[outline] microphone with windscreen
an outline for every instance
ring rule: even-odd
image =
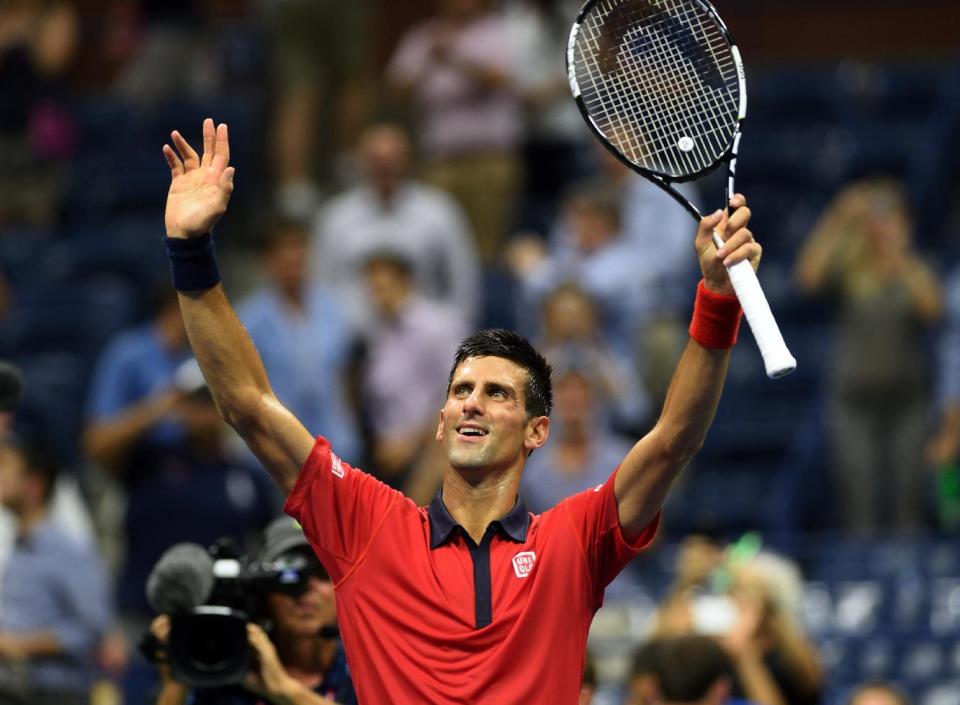
[[[188,612],[206,603],[212,593],[215,581],[213,566],[213,560],[207,551],[196,543],[181,543],[173,546],[163,554],[149,575],[146,587],[147,598],[150,605],[158,614],[171,614]]]

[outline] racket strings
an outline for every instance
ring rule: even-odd
[[[574,52],[574,66],[586,110],[599,131],[632,162],[644,168],[675,177],[695,174],[715,164],[727,151],[736,128],[739,102],[739,85],[736,63],[722,29],[700,4],[686,0],[601,0],[582,21]]]

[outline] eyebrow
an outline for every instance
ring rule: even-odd
[[[518,398],[517,390],[510,382],[492,381],[488,381],[483,384],[486,391],[504,391],[514,398]],[[468,386],[472,388],[477,384],[469,378],[454,380],[450,388],[452,392],[456,392],[457,389],[464,386]]]

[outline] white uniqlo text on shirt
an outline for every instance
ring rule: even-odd
[[[331,452],[330,454],[331,458],[331,473],[340,478],[344,478],[344,472],[341,459],[335,454]]]
[[[536,554],[532,551],[525,551],[517,554],[513,557],[512,562],[515,574],[519,578],[525,578],[532,572],[536,559]]]

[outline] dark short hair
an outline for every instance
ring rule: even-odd
[[[648,645],[647,662],[641,667],[644,673],[654,674],[663,700],[675,703],[693,703],[702,700],[720,679],[733,679],[734,669],[731,659],[717,641],[705,635],[690,634],[682,636],[655,640]],[[635,662],[635,675],[639,675],[636,671],[639,664]]]
[[[60,463],[48,446],[35,439],[18,435],[11,435],[4,444],[18,455],[23,460],[25,474],[40,480],[44,488],[44,500],[49,503],[60,469]]]
[[[449,375],[447,391],[448,395],[457,368],[468,358],[481,357],[498,357],[507,359],[525,370],[528,375],[524,391],[526,411],[529,417],[550,415],[552,407],[551,367],[544,357],[520,334],[506,329],[498,328],[481,330],[462,341],[458,347]]]
[[[255,240],[256,246],[262,257],[272,254],[276,249],[293,241],[297,244],[302,244],[309,240],[310,229],[308,224],[302,220],[274,213],[266,215],[259,221]]]

